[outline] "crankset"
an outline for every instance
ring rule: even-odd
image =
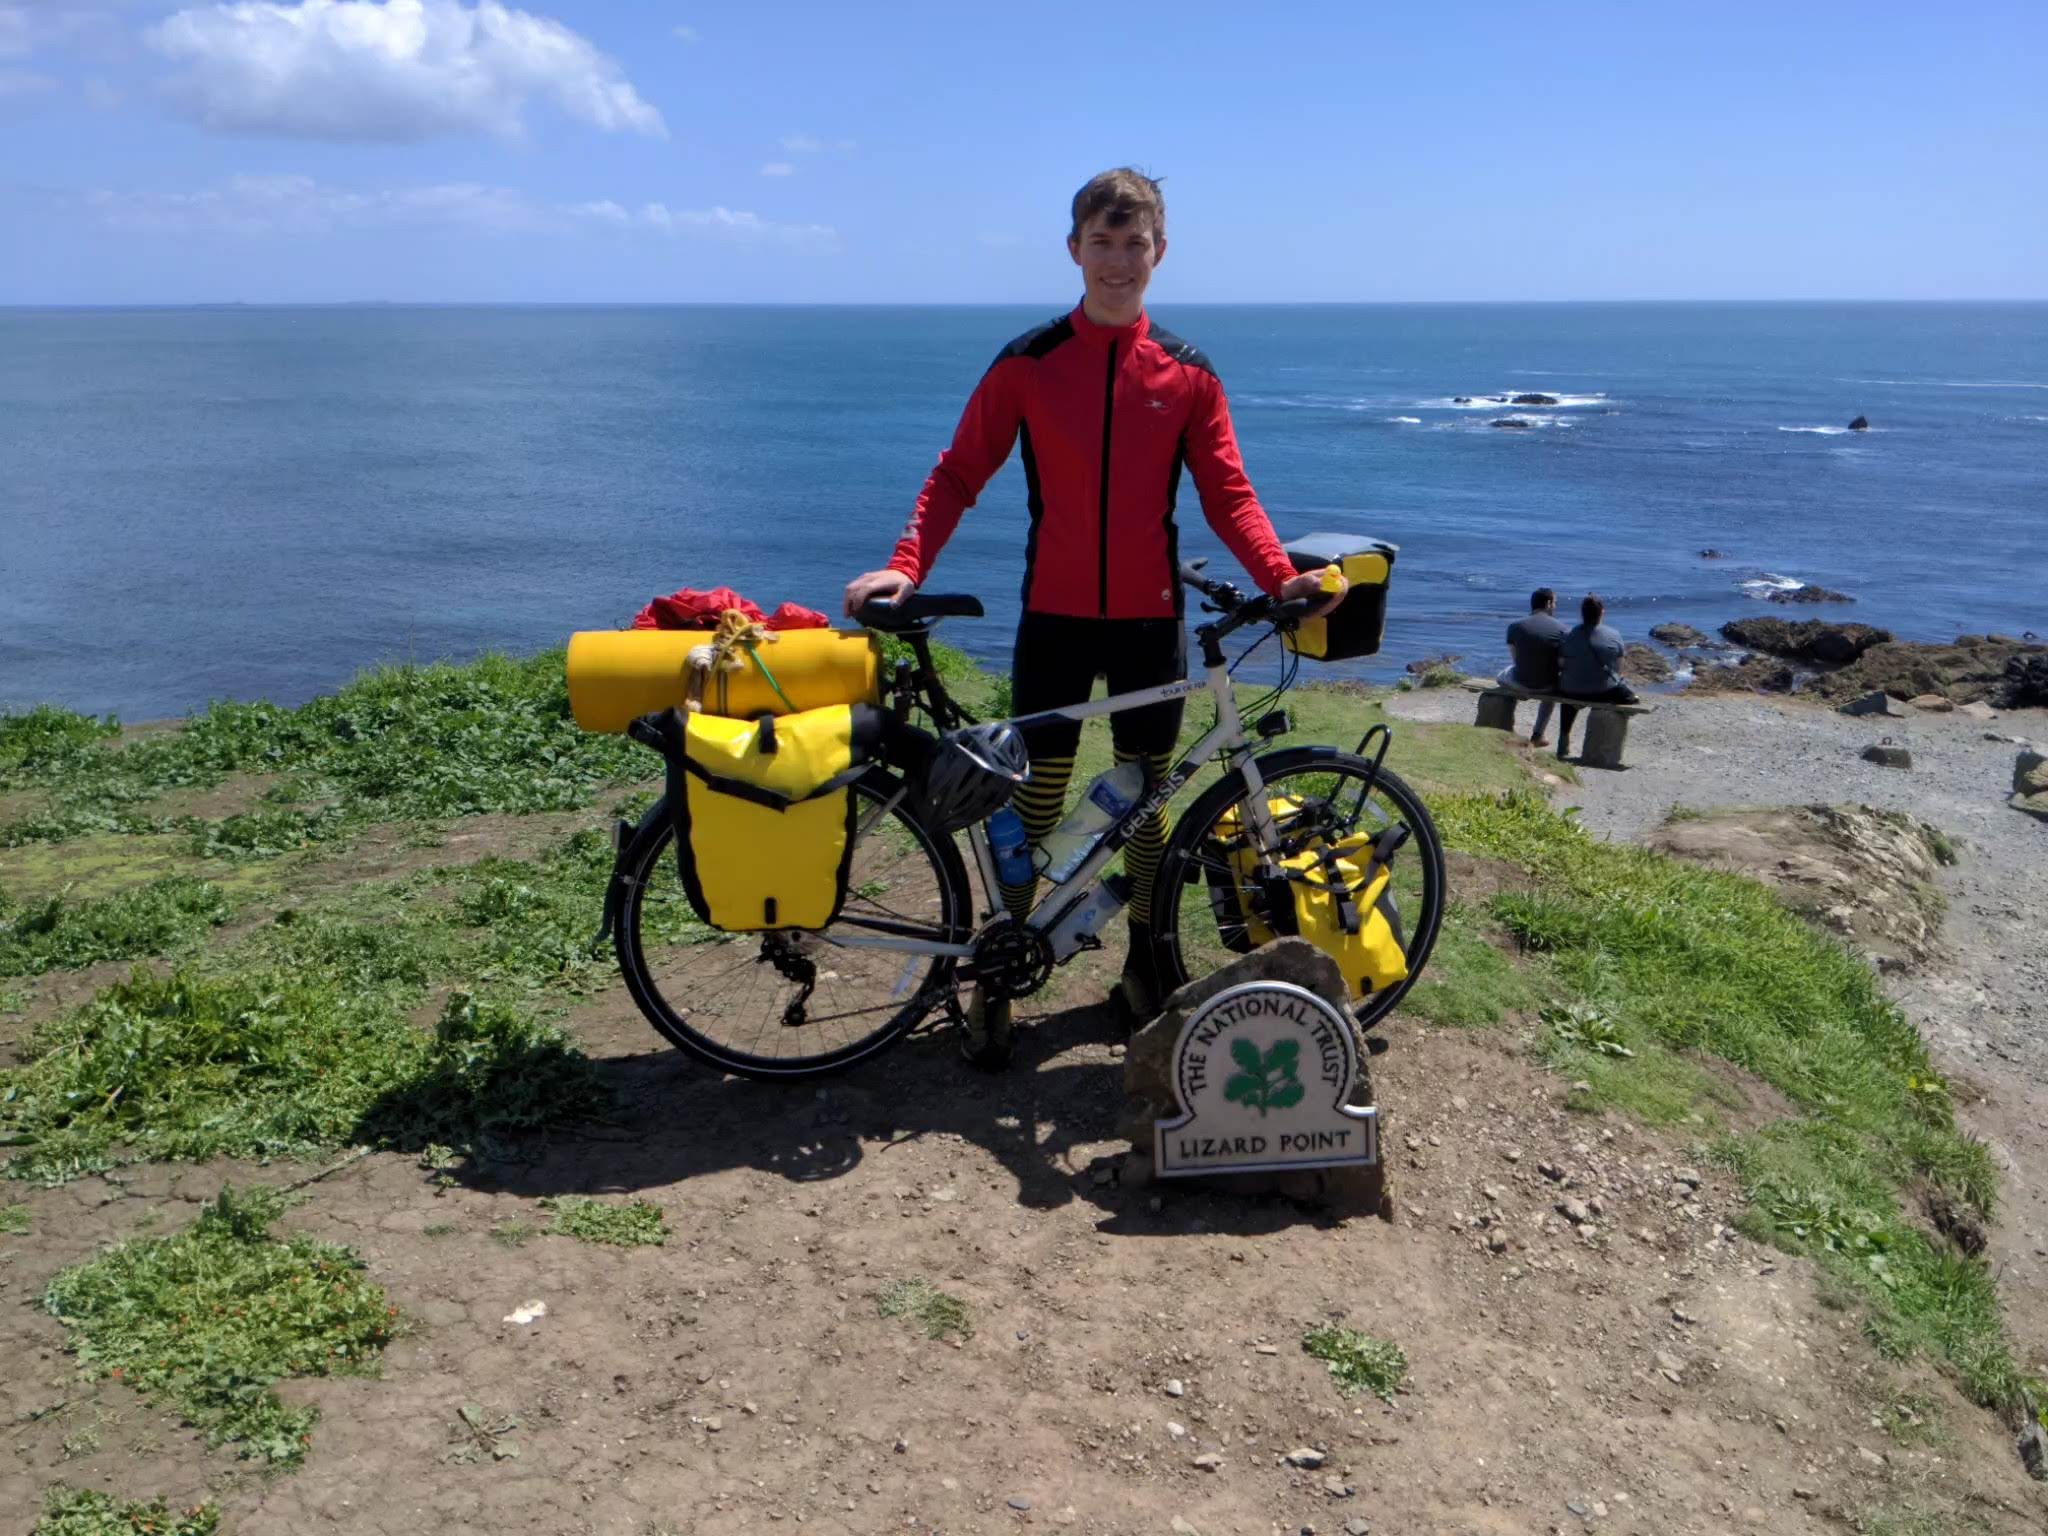
[[[1054,962],[1049,939],[1006,916],[984,928],[975,938],[972,956],[963,974],[987,995],[1014,998],[1030,996],[1042,988],[1050,977]]]

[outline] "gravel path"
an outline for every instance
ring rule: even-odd
[[[1965,1115],[1970,1127],[1990,1143],[2007,1179],[1993,1257],[2003,1265],[2016,1332],[2038,1359],[2048,1358],[2048,824],[2006,806],[2018,739],[2048,745],[2048,710],[2009,711],[1988,722],[1958,713],[1913,713],[1909,719],[1854,718],[1807,704],[1760,696],[1660,697],[1656,711],[1631,725],[1627,771],[1580,770],[1583,783],[1554,790],[1558,805],[1579,805],[1584,825],[1613,839],[1642,840],[1677,804],[1700,808],[1742,804],[1860,803],[1906,811],[1946,832],[1963,856],[1942,878],[1949,905],[1940,957],[1918,971],[1888,974],[1886,988],[1921,1028],[1948,1073],[1984,1096]],[[1460,688],[1397,694],[1388,714],[1413,720],[1470,722],[1474,697]],[[1886,739],[1910,749],[1914,766],[1903,771],[1864,762],[1860,749]],[[1524,705],[1519,722],[1526,731],[1534,711]]]

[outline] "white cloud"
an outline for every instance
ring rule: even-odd
[[[786,177],[795,174],[795,166],[788,162],[770,162],[763,165],[760,170],[760,175],[772,177]]]
[[[610,199],[558,204],[537,201],[519,190],[468,182],[432,184],[364,192],[331,186],[300,175],[238,176],[217,187],[191,192],[92,192],[85,202],[105,225],[125,231],[156,233],[227,233],[250,236],[323,234],[339,230],[398,227],[460,229],[494,233],[557,233],[602,229],[705,236],[736,241],[799,245],[832,243],[838,236],[830,226],[780,223],[726,208],[681,209],[650,201],[634,211]]]
[[[414,142],[445,133],[484,132],[513,137],[522,131],[529,101],[544,99],[567,115],[606,130],[667,136],[660,111],[641,98],[616,63],[581,36],[557,22],[489,0],[468,7],[457,0],[238,0],[179,11],[145,34],[152,48],[186,67],[171,85],[171,98],[181,111],[209,129],[332,140]]]
[[[699,35],[693,27],[685,24],[677,24],[672,27],[671,32],[676,39],[685,43],[694,43],[699,40]]]
[[[855,148],[855,141],[846,138],[824,141],[810,135],[798,133],[784,136],[779,142],[782,149],[791,155],[805,155],[822,153],[828,150],[840,153],[848,152]]]

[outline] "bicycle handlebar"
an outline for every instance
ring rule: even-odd
[[[1248,599],[1232,582],[1208,579],[1201,574],[1205,561],[1182,562],[1178,573],[1183,584],[1199,592],[1225,614],[1224,622],[1215,629],[1219,637],[1247,624],[1265,621],[1289,629],[1308,615],[1317,604],[1316,598],[1300,598],[1284,601],[1262,594]]]

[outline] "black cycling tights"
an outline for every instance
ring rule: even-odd
[[[1181,619],[1097,619],[1025,613],[1018,629],[1012,669],[1012,714],[1019,716],[1086,702],[1098,678],[1105,678],[1109,696],[1179,680],[1186,675],[1186,633]],[[1022,727],[1033,771],[1013,802],[1034,845],[1050,834],[1062,819],[1080,734],[1080,722],[1055,719]],[[1116,762],[1143,762],[1148,783],[1169,770],[1185,703],[1177,698],[1111,717]],[[1154,878],[1167,834],[1163,807],[1138,825],[1122,856],[1134,888],[1128,912],[1134,922],[1149,923]],[[1037,878],[1024,886],[1002,888],[1006,908],[1021,921],[1037,902]]]

